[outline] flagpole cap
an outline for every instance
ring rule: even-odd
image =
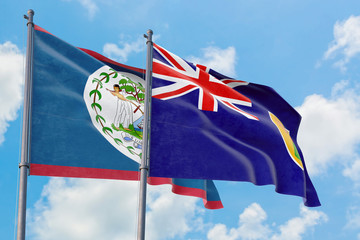
[[[152,42],[152,38],[153,32],[150,28],[147,32],[147,34],[144,34],[144,36],[147,40],[147,42]]]
[[[30,9],[27,11],[28,15],[24,15],[24,18],[28,20],[27,26],[29,24],[31,24],[33,25],[33,17],[35,13],[34,14],[34,10]]]
[[[34,11],[35,10],[29,9],[27,13],[29,14],[27,15],[34,15]]]

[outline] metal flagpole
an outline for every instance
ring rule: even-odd
[[[31,103],[32,81],[32,70],[33,62],[32,64],[33,54],[33,34],[34,26],[33,21],[34,11],[30,9],[28,12],[28,16],[24,15],[24,18],[28,19],[27,26],[28,29],[27,38],[26,67],[25,72],[24,104],[23,109],[23,116],[22,137],[21,160],[19,165],[20,171],[19,192],[18,213],[17,236],[17,240],[25,240],[26,213],[26,208],[27,186],[27,180],[29,165],[29,148],[30,126],[30,109]]]
[[[146,74],[145,78],[146,82],[145,92],[144,119],[143,144],[142,158],[140,168],[140,189],[139,204],[138,223],[137,240],[145,240],[145,229],[146,207],[146,197],[147,179],[149,168],[150,144],[150,126],[151,100],[152,92],[151,94],[152,84],[152,64],[153,46],[152,37],[153,33],[152,30],[148,30],[144,37],[147,38],[147,49],[146,70]]]

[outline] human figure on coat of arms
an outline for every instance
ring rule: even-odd
[[[111,90],[107,89],[113,96],[117,97],[117,107],[114,122],[115,127],[119,129],[120,125],[120,123],[125,130],[130,130],[129,128],[130,124],[133,124],[133,116],[131,104],[131,101],[127,99],[126,98],[122,93],[122,90],[120,90],[120,86],[118,84],[114,84],[113,87],[114,90]]]

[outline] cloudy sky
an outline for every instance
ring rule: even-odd
[[[304,208],[301,198],[276,194],[273,186],[256,187],[249,183],[215,182],[225,208],[220,210],[206,210],[201,200],[172,194],[168,186],[149,186],[147,212],[147,239],[207,239],[211,240],[314,239],[360,239],[360,35],[360,2],[355,0],[343,1],[278,0],[238,1],[191,1],[165,0],[143,1],[107,0],[55,0],[51,1],[29,0],[5,0],[0,2],[0,85],[0,192],[0,234],[3,239],[14,239],[16,216],[19,154],[21,132],[24,59],[26,44],[26,22],[22,17],[30,8],[35,10],[34,22],[73,45],[94,50],[117,61],[136,67],[145,68],[145,43],[142,35],[150,28],[154,31],[156,42],[179,56],[211,67],[225,74],[247,81],[271,86],[296,108],[303,117],[298,136],[298,142],[303,152],[310,175],[323,205],[317,208]],[[30,176],[28,187],[27,218],[27,235],[29,240],[56,240],[135,239],[136,234],[138,182],[54,178]]]

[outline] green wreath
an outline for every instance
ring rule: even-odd
[[[114,133],[113,130],[122,131],[126,132],[138,138],[138,139],[142,139],[142,135],[136,132],[132,124],[131,125],[133,131],[128,131],[122,128],[118,130],[112,125],[113,129],[107,126],[105,118],[100,115],[102,108],[101,104],[99,103],[102,97],[102,95],[99,89],[103,88],[103,82],[108,83],[110,79],[110,75],[113,78],[117,78],[118,74],[115,70],[110,68],[111,73],[103,72],[98,75],[102,78],[95,78],[92,80],[92,84],[95,84],[96,88],[89,92],[89,98],[93,97],[93,100],[91,104],[91,108],[95,111],[95,118],[96,122],[100,124],[103,132],[113,139],[116,144],[124,147],[128,149],[131,154],[136,155],[141,158],[143,153],[137,154],[132,146],[125,146],[122,141],[122,140],[113,136]],[[120,80],[119,83],[120,89],[124,89],[126,93],[130,95],[130,96],[125,97],[129,100],[138,102],[139,104],[144,103],[145,94],[145,90],[141,83],[136,83],[126,77]]]

